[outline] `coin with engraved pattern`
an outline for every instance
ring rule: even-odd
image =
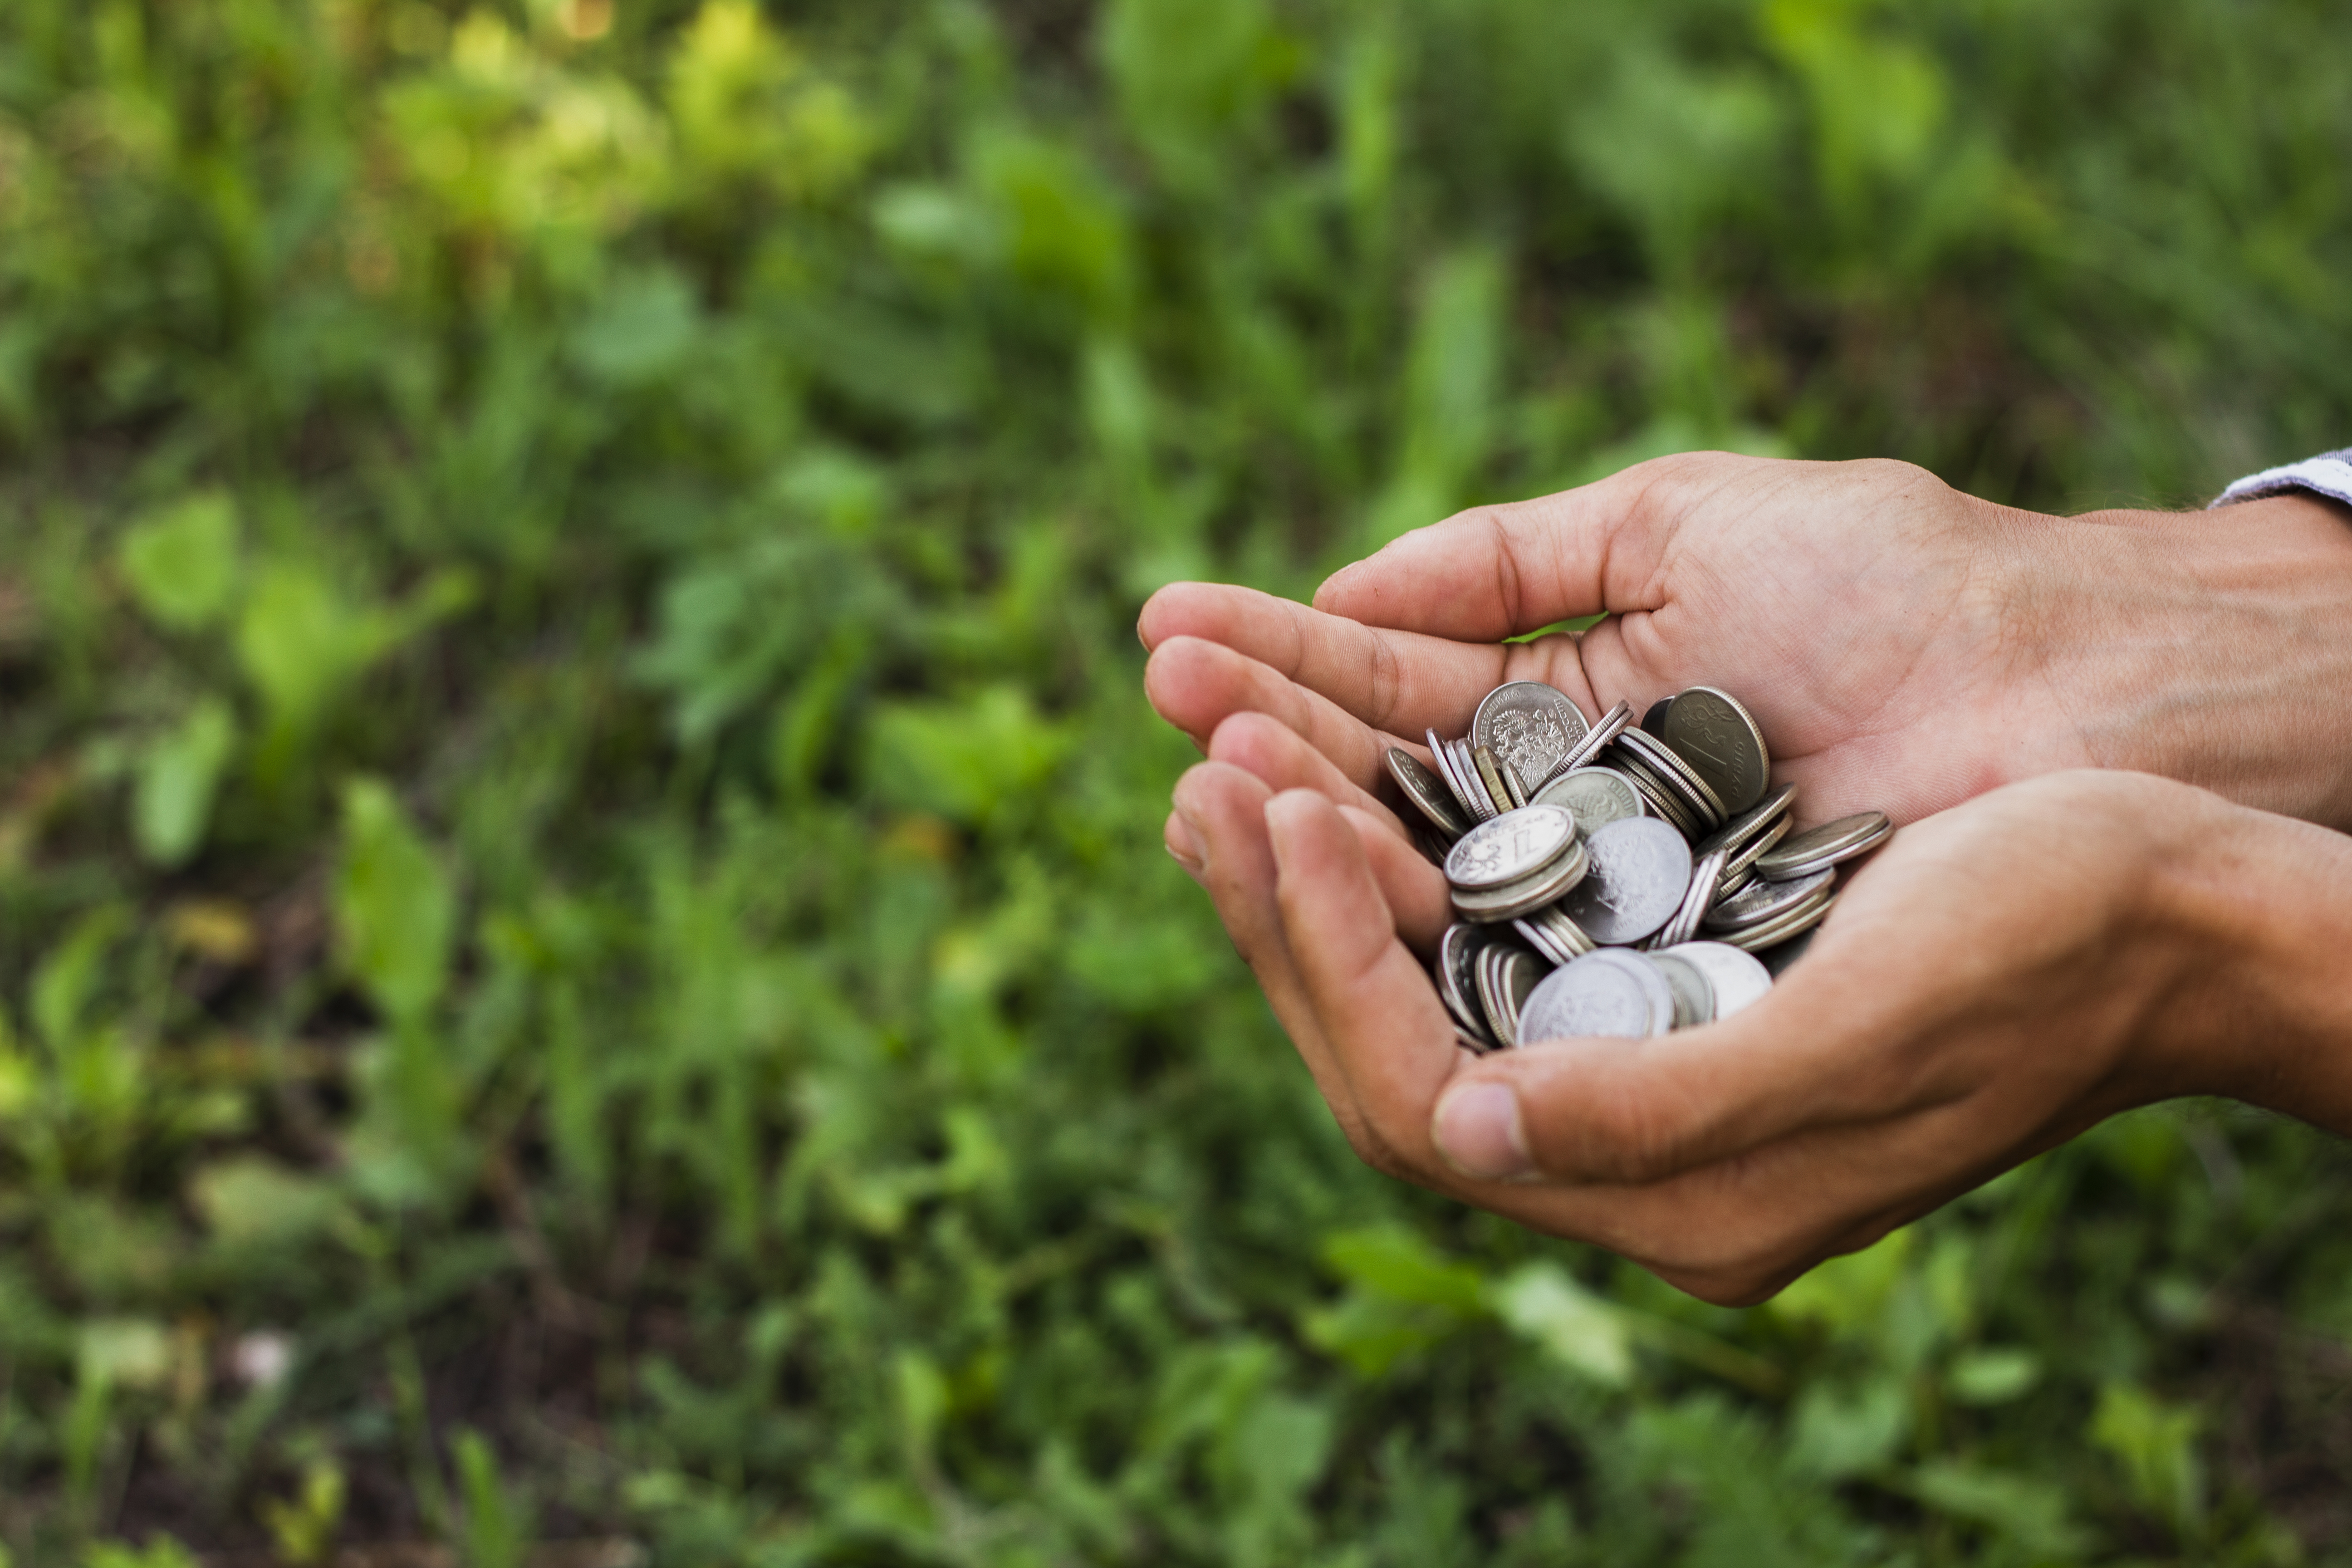
[[[1735,816],[1752,807],[1765,795],[1770,764],[1761,731],[1744,706],[1719,689],[1700,686],[1678,693],[1657,737],[1708,785],[1721,803],[1724,816]]]
[[[1587,733],[1590,726],[1583,713],[1568,695],[1541,681],[1516,681],[1496,688],[1479,704],[1474,715],[1469,739],[1472,748],[1489,747],[1497,759],[1508,761],[1524,785],[1538,785]]]

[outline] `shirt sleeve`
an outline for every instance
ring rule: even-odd
[[[2216,507],[2294,489],[2309,490],[2352,506],[2352,447],[2248,475],[2234,481],[2210,505]]]

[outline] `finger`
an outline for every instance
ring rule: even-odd
[[[1148,648],[1155,649],[1174,637],[1198,637],[1235,650],[1328,699],[1368,724],[1398,734],[1415,736],[1433,727],[1453,735],[1481,698],[1508,679],[1548,679],[1589,705],[1589,693],[1556,678],[1579,680],[1573,643],[1563,639],[1541,647],[1474,644],[1375,627],[1238,585],[1186,583],[1164,587],[1147,603],[1138,626]]]
[[[1351,1133],[1360,1120],[1349,1100],[1347,1084],[1322,1034],[1289,953],[1276,898],[1276,868],[1265,829],[1265,809],[1273,794],[1261,781],[1230,763],[1202,763],[1187,771],[1174,788],[1175,816],[1184,825],[1200,855],[1200,876],[1238,953],[1249,966],[1335,1115]]]
[[[1261,662],[1220,645],[1186,636],[1166,640],[1147,660],[1145,689],[1157,711],[1204,747],[1221,723],[1236,712],[1254,711],[1277,720],[1329,759],[1356,787],[1370,791],[1385,776],[1384,752],[1389,742],[1325,697],[1292,682]]]
[[[1355,807],[1343,805],[1340,814],[1354,826],[1375,880],[1391,911],[1399,936],[1424,961],[1433,955],[1440,937],[1453,918],[1448,885],[1443,872],[1380,819]]]
[[[1892,1017],[1870,984],[1870,966],[1825,927],[1802,969],[1753,1006],[1728,1020],[1650,1040],[1591,1039],[1529,1042],[1467,1066],[1436,1111],[1434,1142],[1457,1169],[1482,1179],[1526,1179],[1539,1174],[1568,1182],[1648,1186],[1806,1131],[1881,1119],[1912,1110],[1937,1092],[1929,1086],[1885,1069],[1915,1059],[1905,1048],[1924,1020]]]
[[[1379,1167],[1422,1181],[1440,1171],[1430,1146],[1430,1109],[1464,1055],[1455,1047],[1453,1027],[1421,966],[1398,940],[1393,920],[1355,831],[1327,797],[1308,790],[1290,790],[1267,801],[1265,816],[1277,868],[1277,901],[1297,973],[1338,1068],[1345,1078],[1370,1144],[1358,1146]]]
[[[1357,806],[1381,818],[1391,833],[1401,837],[1407,832],[1403,821],[1375,795],[1357,784],[1296,731],[1264,713],[1244,711],[1232,714],[1217,724],[1208,748],[1209,757],[1246,768],[1276,793],[1288,788],[1312,788],[1328,795],[1336,804]]]
[[[1406,534],[1327,580],[1313,598],[1316,609],[1372,625],[1469,642],[1493,642],[1565,619],[1601,613],[1656,609],[1665,602],[1665,571],[1679,519],[1708,497],[1754,477],[1762,461],[1717,453],[1694,453],[1653,459],[1585,487],[1524,501],[1475,509]]]

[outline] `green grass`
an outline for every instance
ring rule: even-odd
[[[12,0],[0,16],[0,1525],[16,1563],[329,1562],[340,1545],[439,1540],[481,1568],[530,1562],[547,1542],[635,1540],[660,1563],[1889,1563],[2351,1561],[2345,1156],[2309,1131],[2213,1107],[2126,1117],[1753,1311],[1704,1309],[1627,1268],[1381,1180],[1352,1159],[1199,897],[1158,847],[1166,789],[1190,754],[1143,707],[1132,612],[1159,582],[1216,574],[1292,593],[1385,537],[1475,500],[1540,492],[1678,447],[1909,458],[1979,493],[2034,507],[2200,500],[2235,473],[2341,443],[2352,423],[2352,122],[2336,7],[2315,3],[1377,0],[874,1],[779,6],[541,0],[467,13],[404,0]]]

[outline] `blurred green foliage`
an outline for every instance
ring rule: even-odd
[[[1706,1309],[1622,1267],[1392,1185],[1356,1165],[1157,829],[1185,748],[1140,703],[1132,611],[1158,583],[1214,574],[1290,592],[1402,528],[1685,446],[1903,458],[2021,505],[2197,501],[2231,474],[2341,442],[2352,420],[2352,117],[2335,8],[2297,0],[524,0],[466,10],[410,0],[16,0],[0,10],[0,1528],[16,1563],[328,1562],[347,1544],[438,1539],[467,1563],[1736,1563],[2346,1561],[2347,1159],[2307,1131],[2209,1107],[2126,1117],[1752,1311]]]

